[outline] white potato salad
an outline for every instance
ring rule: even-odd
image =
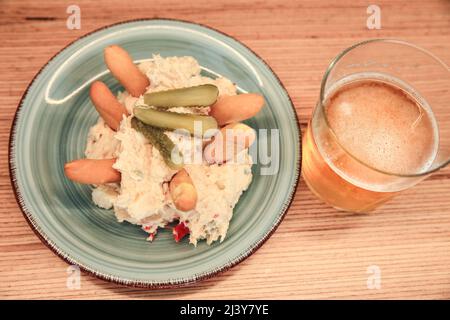
[[[93,104],[100,116],[97,122],[89,131],[84,159],[75,160],[65,164],[65,174],[71,181],[93,185],[92,200],[99,207],[113,210],[119,222],[124,221],[141,226],[148,235],[148,240],[154,240],[159,228],[172,228],[175,241],[179,241],[188,234],[190,243],[196,245],[199,240],[205,239],[208,244],[225,238],[235,205],[252,180],[252,159],[247,150],[256,139],[255,130],[240,122],[256,115],[264,105],[264,97],[253,93],[237,95],[235,84],[223,77],[214,79],[201,75],[201,69],[194,57],[162,57],[158,55],[136,66],[127,52],[119,46],[113,45],[104,49],[105,61],[113,76],[122,84],[126,91],[114,95],[104,83],[97,81],[91,84],[90,95]]]

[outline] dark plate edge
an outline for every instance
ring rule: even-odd
[[[284,218],[293,201],[296,192],[298,187],[301,169],[302,150],[300,122],[292,100],[288,92],[280,79],[267,62],[246,45],[235,38],[221,31],[207,25],[186,20],[165,18],[142,18],[127,20],[101,27],[79,37],[72,41],[52,56],[40,69],[33,78],[25,90],[18,105],[11,125],[8,149],[8,165],[10,180],[16,201],[22,213],[30,227],[42,242],[59,257],[67,263],[71,265],[76,265],[83,271],[100,279],[110,282],[130,287],[157,289],[170,289],[183,287],[209,279],[232,268],[246,259],[258,250],[271,236],[276,230]],[[79,40],[99,31],[107,29],[118,25],[142,21],[152,21],[154,20],[163,20],[180,22],[198,25],[202,27],[210,29],[234,40],[243,46],[257,57],[269,69],[285,92],[290,102],[296,121],[298,133],[299,156],[296,167],[295,178],[295,185],[284,206],[278,220],[272,228],[256,245],[239,257],[220,268],[194,278],[173,282],[141,282],[133,280],[123,280],[99,273],[64,255],[53,245],[49,241],[34,225],[27,208],[23,205],[22,196],[17,185],[16,168],[14,168],[12,159],[13,147],[13,141],[15,136],[18,114],[22,106],[23,102],[35,80],[49,63],[64,50]]]

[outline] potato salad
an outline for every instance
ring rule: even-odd
[[[206,240],[207,244],[225,239],[234,208],[242,194],[249,186],[252,180],[252,158],[249,153],[249,148],[256,139],[256,131],[241,122],[256,115],[264,105],[264,98],[256,93],[237,94],[235,85],[225,77],[213,78],[202,75],[199,63],[192,57],[163,57],[156,55],[136,66],[127,52],[119,46],[113,45],[104,49],[105,62],[114,77],[121,83],[125,90],[114,95],[102,81],[96,81],[91,85],[90,94],[93,105],[99,113],[98,121],[89,130],[84,159],[74,160],[65,164],[65,175],[74,182],[93,185],[92,200],[99,207],[113,210],[118,221],[138,225],[146,232],[148,240],[153,241],[161,228],[171,228],[175,242],[188,235],[190,244],[197,245],[199,240]]]

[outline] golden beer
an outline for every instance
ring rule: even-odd
[[[411,88],[403,87],[400,81],[393,81],[388,77],[362,73],[343,78],[330,88],[321,106],[317,107],[304,135],[303,144],[303,177],[313,193],[336,208],[357,212],[368,212],[406,188],[410,187],[425,177],[424,173],[430,168],[437,154],[439,139],[436,120],[430,107]]]

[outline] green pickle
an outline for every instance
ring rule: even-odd
[[[144,102],[146,105],[160,108],[183,107],[206,107],[215,103],[217,99],[219,92],[218,88],[214,85],[210,84],[200,85],[186,88],[174,89],[156,92],[144,94]]]
[[[179,159],[178,159],[180,163],[175,163],[172,159],[172,152],[174,148],[177,148],[170,138],[165,134],[163,129],[153,127],[144,123],[135,117],[131,118],[131,124],[134,129],[142,133],[149,142],[159,151],[163,158],[166,164],[172,169],[177,170],[183,167],[182,159],[182,155],[180,151],[178,151]]]
[[[204,135],[209,130],[218,128],[217,122],[213,117],[209,116],[189,114],[182,114],[173,112],[156,110],[148,108],[136,107],[134,110],[134,116],[144,123],[152,126],[168,130],[172,130],[183,129],[189,131],[190,135],[199,134]],[[195,131],[196,127],[195,124],[197,124],[198,132]]]

